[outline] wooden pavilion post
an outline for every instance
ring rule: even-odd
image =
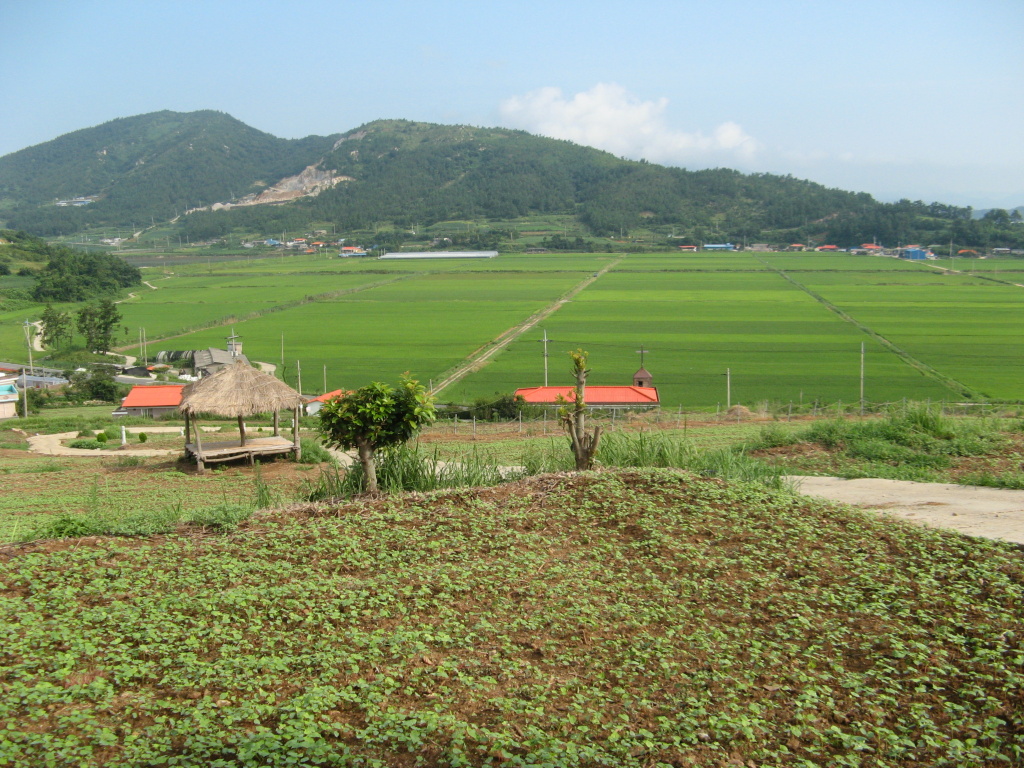
[[[275,437],[280,436],[279,423],[279,411],[275,409],[273,416],[273,433]]]
[[[246,444],[246,436],[244,420],[243,416],[238,416],[238,422],[240,434],[240,446],[244,447]]]
[[[195,426],[195,435],[196,447],[195,456],[197,464],[197,471],[201,473],[204,471],[204,466],[201,441],[201,436],[200,438],[201,431],[197,423]]]
[[[186,445],[191,442],[190,431],[190,418],[187,412],[184,414],[185,420],[185,441]]]
[[[293,411],[293,443],[295,459],[298,462],[301,458],[301,446],[299,432],[299,414],[301,406],[297,406]]]

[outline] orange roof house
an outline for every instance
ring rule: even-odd
[[[585,387],[584,396],[585,404],[591,408],[646,408],[657,407],[660,403],[657,389],[652,386],[599,386],[594,385]],[[565,402],[572,402],[575,396],[573,386],[541,386],[516,389],[515,395],[522,398],[527,404],[547,406],[561,405]]]
[[[159,416],[168,413],[176,413],[181,401],[181,394],[185,385],[139,385],[134,387],[123,400],[120,408],[112,413],[118,416],[124,415],[150,417]]]
[[[319,412],[324,403],[332,399],[342,397],[350,393],[348,390],[338,389],[318,396],[311,399],[306,403],[305,408],[307,415],[313,415]]]

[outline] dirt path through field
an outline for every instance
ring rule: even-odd
[[[537,312],[522,323],[509,329],[481,349],[467,357],[454,371],[434,387],[433,393],[438,394],[446,388],[455,384],[468,375],[483,368],[492,357],[568,302],[603,275],[621,263],[623,256],[608,263],[597,272],[587,277],[545,308]]]
[[[803,494],[878,511],[902,519],[928,526],[945,528],[969,535],[1024,544],[1024,491],[935,483],[923,483],[872,478],[848,479],[825,477],[795,476],[794,480]]]

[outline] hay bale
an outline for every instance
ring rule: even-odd
[[[738,404],[730,407],[726,414],[728,418],[735,420],[749,420],[754,418],[755,414],[746,407]]]

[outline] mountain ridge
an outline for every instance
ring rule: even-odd
[[[857,245],[865,241],[988,244],[1024,247],[1024,229],[1015,218],[997,212],[973,221],[971,208],[918,201],[880,203],[867,193],[839,190],[789,176],[744,173],[724,168],[694,171],[617,158],[608,152],[512,129],[433,124],[400,119],[380,119],[341,133],[284,140],[255,129],[222,112],[207,110],[185,113],[162,111],[117,120],[74,132],[0,158],[0,224],[48,236],[106,226],[128,226],[140,222],[173,221],[190,210],[189,227],[215,234],[229,231],[270,232],[309,228],[311,222],[327,222],[342,230],[376,227],[380,222],[404,229],[449,220],[512,221],[533,215],[571,215],[591,237],[622,237],[641,228],[699,242],[720,240],[790,242],[797,238]],[[315,177],[308,185],[273,196],[265,193],[304,173]],[[263,194],[275,206],[254,205]]]

